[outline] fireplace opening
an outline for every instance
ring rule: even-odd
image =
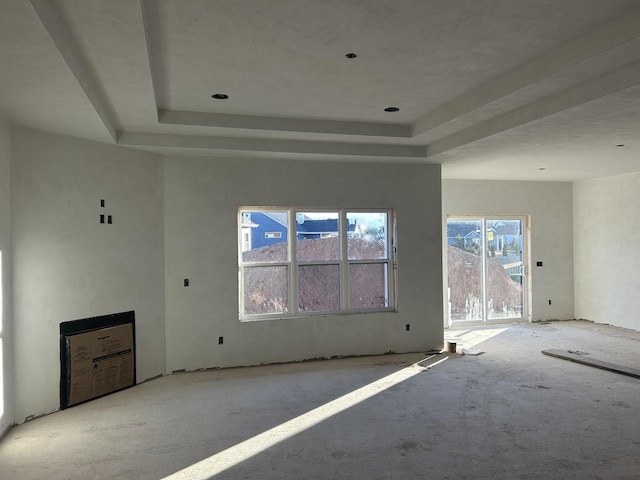
[[[61,369],[60,392],[60,408],[64,409],[136,385],[135,334],[135,311],[130,311],[108,315],[63,322],[60,325],[60,351]]]

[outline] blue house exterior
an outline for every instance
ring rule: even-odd
[[[296,236],[298,240],[324,238],[338,235],[339,230],[338,219],[309,219],[305,218],[302,222],[296,222]],[[354,234],[356,227],[356,222],[347,225],[347,234]]]
[[[513,222],[505,223],[501,221],[497,221],[489,230],[494,232],[495,248],[498,250],[502,250],[505,244],[510,245],[515,242],[518,246],[520,251],[524,248],[522,243],[523,239],[522,233],[520,230],[520,224]]]
[[[477,222],[456,222],[447,224],[447,244],[463,248],[467,248],[473,244],[480,245],[482,240],[480,231]],[[502,250],[505,244],[510,245],[515,241],[522,251],[522,236],[520,230],[519,225],[512,222],[506,223],[498,220],[494,225],[487,228],[488,241],[493,243],[494,250]]]
[[[447,228],[447,244],[460,247],[461,248],[466,248],[473,244],[480,245],[482,240],[481,233],[476,222],[457,222],[453,223],[448,223]]]
[[[269,212],[254,211],[243,213],[242,226],[242,252],[287,241],[287,214],[283,212]],[[306,217],[299,217],[296,222],[296,236],[297,240],[316,239],[337,236],[339,232],[338,219],[313,219]],[[355,235],[356,227],[356,222],[347,225],[347,232],[349,236]]]
[[[250,212],[249,224],[243,218],[243,225],[249,225],[251,240],[249,249],[254,249],[287,241],[287,214],[275,212]]]

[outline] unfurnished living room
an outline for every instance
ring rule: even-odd
[[[296,479],[640,479],[640,125],[640,4],[629,0],[0,0],[0,479],[147,479],[151,480]]]

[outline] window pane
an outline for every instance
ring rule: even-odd
[[[338,212],[296,212],[296,246],[297,252],[296,256],[298,261],[327,261],[340,259],[339,228],[339,216]]]
[[[487,316],[488,320],[512,318],[523,318],[524,314],[523,289],[523,248],[522,221],[518,219],[486,219],[487,239],[487,269],[486,276]]]
[[[484,246],[482,235],[482,219],[447,219],[448,270],[448,280],[450,321],[475,320],[483,320],[483,295],[482,291],[483,267],[482,258]]]
[[[354,309],[385,308],[389,306],[388,297],[388,279],[387,272],[388,264],[384,263],[374,264],[349,264],[350,299],[350,307]]]
[[[255,262],[286,261],[288,259],[287,224],[288,215],[286,211],[241,211],[241,220],[242,261],[246,263]]]
[[[288,313],[288,275],[286,266],[270,266],[266,267],[244,267],[244,314],[261,314],[284,313]]]
[[[386,212],[347,212],[348,257],[350,260],[383,259],[387,259],[388,231],[387,233],[388,215]]]
[[[298,267],[298,280],[299,310],[302,312],[325,311],[336,311],[340,309],[340,269],[339,265],[307,265]]]

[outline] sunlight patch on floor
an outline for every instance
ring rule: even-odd
[[[446,340],[453,342],[456,342],[458,347],[473,348],[486,341],[508,330],[508,327],[503,327],[501,328],[483,328],[459,330],[450,329],[446,333]]]
[[[211,456],[182,470],[168,476],[163,480],[204,480],[211,479],[217,475],[281,442],[286,440],[320,423],[325,420],[358,404],[447,360],[448,356],[438,358],[433,355],[378,380],[331,401],[299,416]]]

